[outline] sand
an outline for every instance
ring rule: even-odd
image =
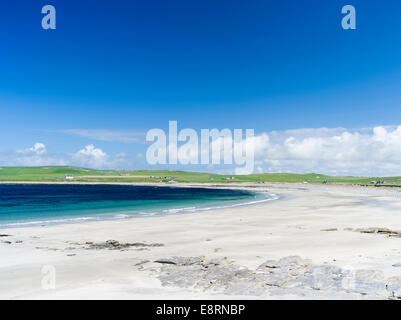
[[[163,258],[204,256],[208,259],[220,259],[226,257],[232,264],[254,270],[266,260],[276,260],[289,256],[298,256],[304,259],[310,259],[314,265],[325,265],[336,266],[347,270],[370,269],[381,271],[387,278],[401,275],[401,242],[401,238],[389,237],[384,234],[362,233],[354,229],[376,227],[401,230],[401,193],[396,190],[363,187],[284,184],[247,186],[278,194],[281,199],[256,205],[158,217],[152,217],[19,228],[0,229],[0,234],[9,236],[0,238],[0,299],[224,299],[345,298],[341,295],[321,294],[321,290],[313,290],[308,294],[299,295],[297,291],[287,290],[281,295],[267,293],[257,296],[239,292],[232,294],[222,291],[210,291],[202,289],[163,285],[159,279],[162,265],[153,261]],[[133,246],[114,250],[91,247],[112,239],[124,243],[137,243]],[[55,288],[42,283],[48,274],[42,274],[54,267],[55,273]],[[359,296],[349,295],[353,299]]]

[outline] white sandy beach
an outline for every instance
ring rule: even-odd
[[[401,262],[401,238],[390,237],[385,234],[362,233],[351,229],[378,227],[401,230],[401,193],[396,190],[345,186],[327,186],[279,184],[256,187],[279,195],[281,199],[251,206],[214,210],[196,213],[109,221],[89,222],[20,228],[0,229],[0,234],[9,236],[0,238],[0,298],[5,299],[174,299],[220,298],[235,299],[239,298],[256,299],[309,298],[364,298],[365,294],[344,292],[336,293],[319,289],[300,294],[298,290],[287,289],[281,294],[266,293],[259,295],[244,293],[229,294],[223,291],[178,286],[166,286],[159,280],[160,270],[164,265],[153,261],[160,259],[168,259],[175,256],[184,257],[205,256],[205,259],[226,258],[230,263],[253,270],[267,260],[276,260],[290,256],[298,256],[303,259],[309,259],[313,265],[329,265],[352,271],[359,270],[377,270],[386,278],[401,276],[401,267],[393,266]],[[155,244],[164,246],[135,246],[120,250],[98,249],[88,249],[91,243],[103,243],[110,239],[125,243]],[[56,274],[56,288],[48,290],[42,289],[42,266],[55,266]],[[386,298],[378,292],[376,298]]]

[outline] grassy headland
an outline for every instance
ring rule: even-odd
[[[48,166],[44,167],[0,167],[0,182],[19,182],[23,181],[30,182],[135,182],[160,182],[169,183],[173,182],[184,183],[312,183],[316,184],[331,183],[388,186],[401,186],[401,177],[375,177],[329,176],[320,174],[266,173],[262,174],[240,175],[225,175],[179,171],[155,170],[150,171],[146,170],[98,170],[67,166]]]

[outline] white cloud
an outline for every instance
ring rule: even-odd
[[[100,149],[94,147],[94,145],[87,145],[84,149],[80,150],[72,156],[80,166],[97,168],[101,168],[102,167],[109,162],[109,156],[104,152]]]
[[[112,156],[109,155],[101,149],[97,148],[93,145],[88,145],[75,153],[71,154],[48,154],[45,144],[37,142],[33,147],[21,150],[13,151],[0,151],[0,166],[38,166],[61,165],[70,165],[102,169],[103,168],[118,168],[122,165],[128,165],[131,163],[124,152]]]
[[[325,128],[317,129],[306,129],[278,132],[265,133],[255,137],[259,141],[255,144],[255,159],[259,169],[268,172],[315,172],[338,175],[401,175],[401,127],[384,127],[380,126],[369,130],[348,130],[341,128],[329,129]]]
[[[110,156],[101,149],[97,148],[93,145],[87,145],[84,149],[80,150],[72,156],[73,163],[77,164],[79,166],[94,168],[111,168],[114,166],[118,166],[119,163],[124,162],[126,157],[125,153],[121,153],[113,157]]]
[[[46,153],[46,148],[44,144],[40,143],[35,143],[33,147],[31,148],[29,148],[29,150],[36,154],[40,155]]]
[[[17,150],[16,152],[20,154],[33,155],[41,155],[46,153],[47,151],[45,145],[42,143],[35,143],[33,147],[21,150]]]
[[[56,165],[65,165],[69,163],[62,157],[54,155],[47,154],[46,146],[42,143],[36,142],[32,147],[21,150],[11,151],[0,151],[0,165],[5,166],[33,166]]]

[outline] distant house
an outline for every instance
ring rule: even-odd
[[[385,181],[381,180],[377,180],[379,181],[371,181],[371,184],[380,185],[385,183]]]
[[[178,178],[177,177],[167,176],[163,177],[165,179],[170,179],[174,180]]]
[[[72,175],[65,175],[65,179],[68,180],[73,180],[74,178],[74,176]]]

